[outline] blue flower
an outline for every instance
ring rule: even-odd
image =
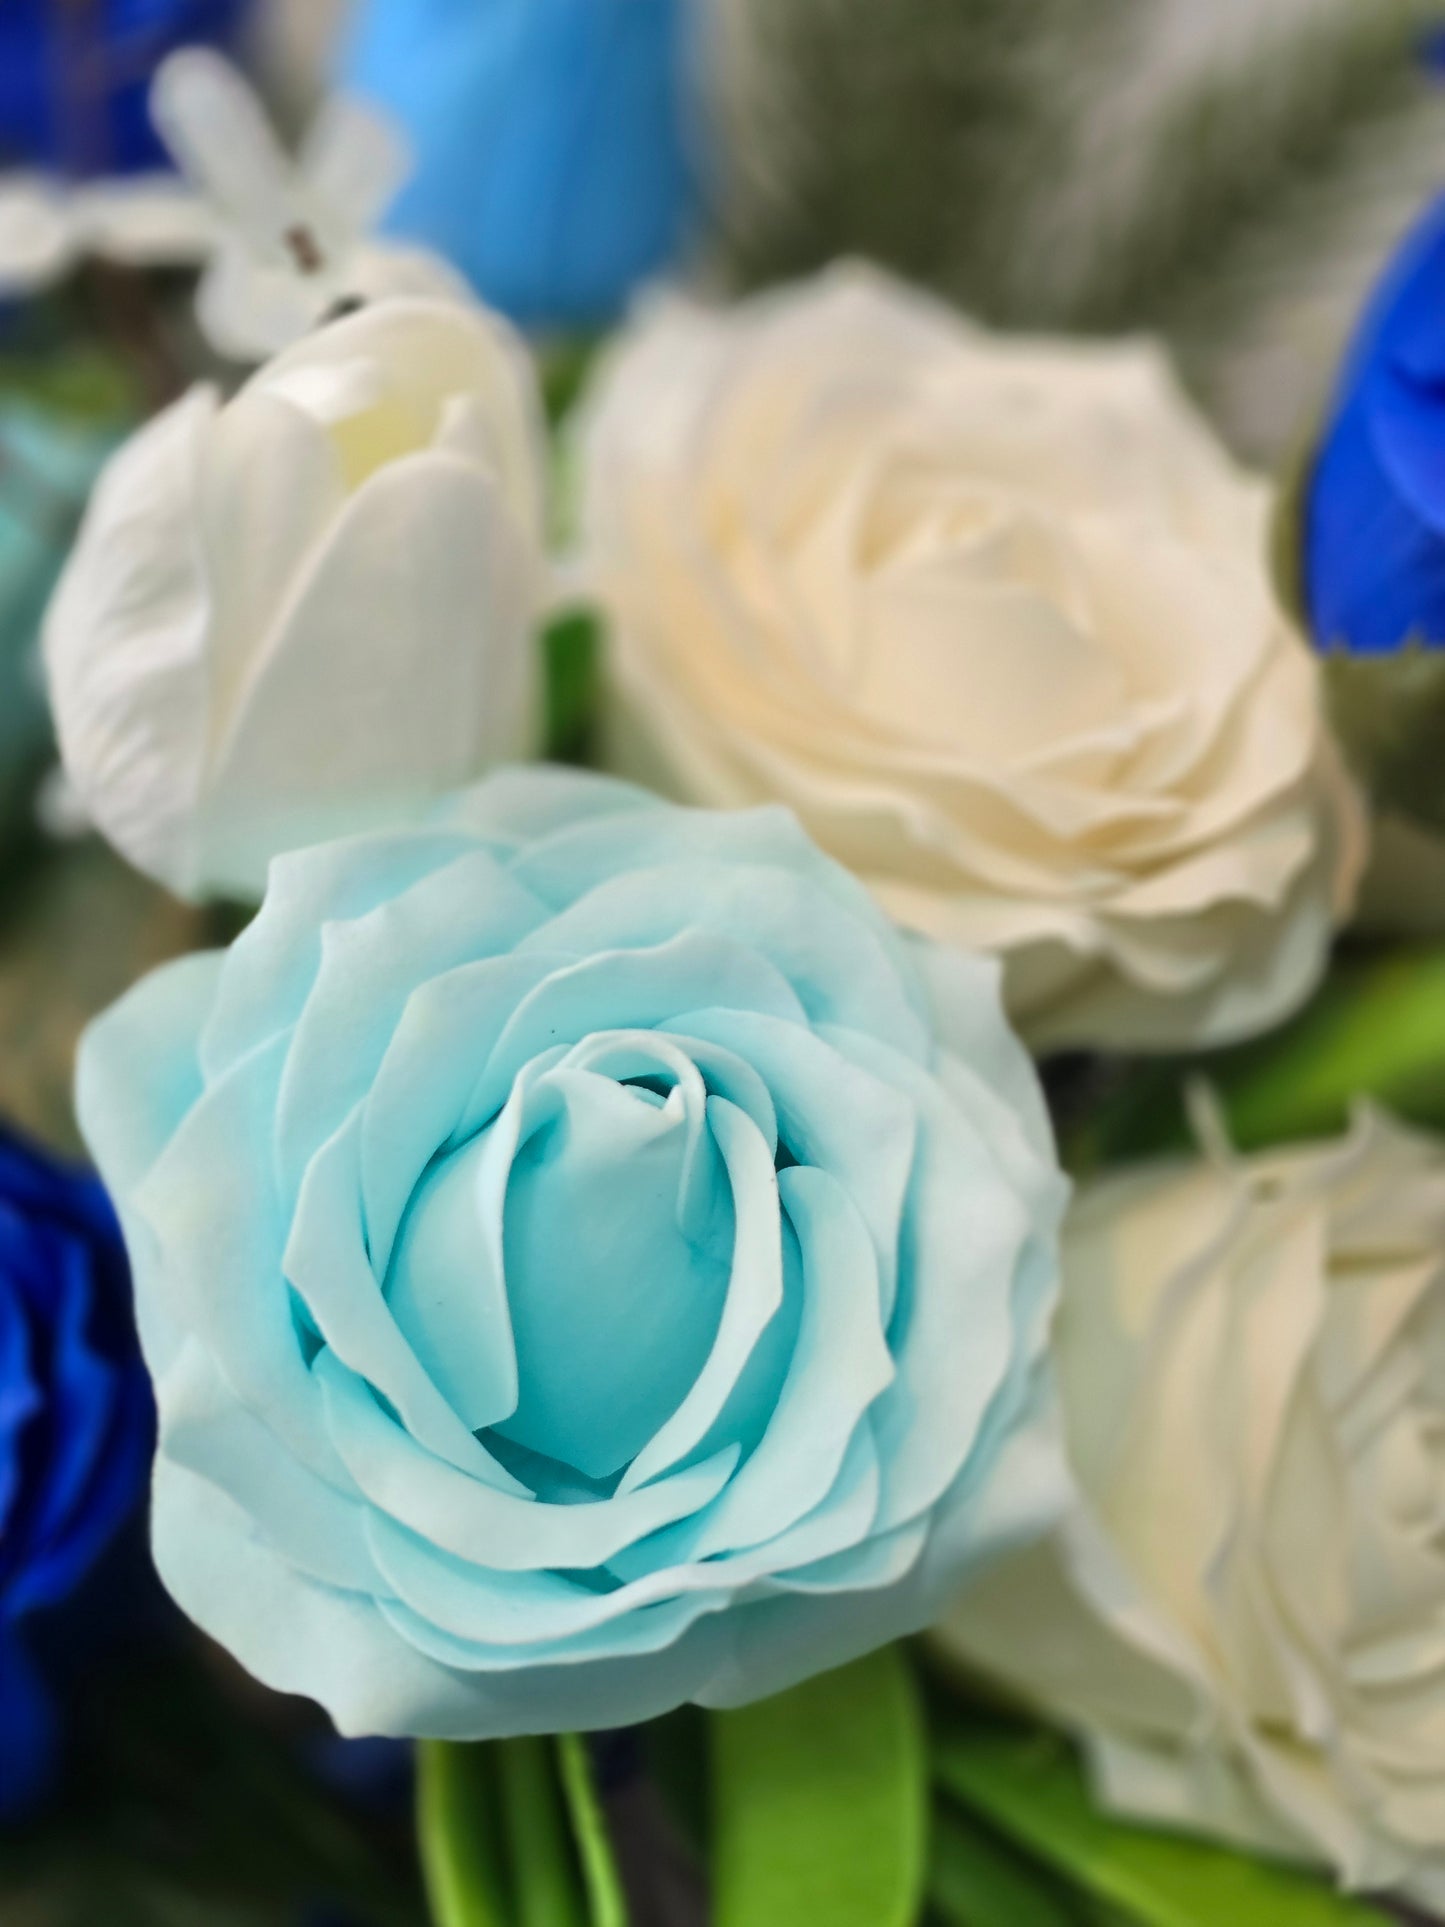
[[[0,1819],[24,1811],[44,1789],[58,1759],[58,1722],[46,1680],[29,1647],[30,1624],[75,1595],[122,1523],[135,1508],[144,1482],[153,1433],[150,1396],[135,1339],[124,1249],[106,1196],[94,1178],[71,1172],[8,1134],[0,1134]]]
[[[149,119],[149,81],[160,61],[179,45],[228,40],[244,10],[244,0],[96,0],[82,7],[62,0],[5,0],[0,7],[0,167],[42,166],[76,178],[127,172],[164,165],[166,157]]]
[[[394,231],[451,257],[489,302],[528,325],[591,325],[612,319],[638,282],[669,264],[684,245],[697,213],[701,189],[695,107],[689,86],[694,0],[363,0],[340,65],[342,81],[389,112],[409,136],[417,168],[391,212]]]
[[[1305,493],[1302,560],[1304,598],[1312,630],[1320,645],[1368,655],[1395,651],[1409,641],[1445,645],[1445,204],[1444,199],[1433,207],[1404,245],[1371,302],[1343,370],[1329,422]]]
[[[729,1705],[771,1692],[929,1622],[978,1563],[1051,1520],[1061,1492],[1044,1358],[1064,1192],[1033,1067],[1001,1016],[997,966],[896,934],[859,884],[818,852],[786,811],[688,812],[601,778],[534,769],[502,775],[449,802],[427,826],[318,846],[276,860],[262,911],[229,952],[191,956],[147,979],[93,1027],[82,1045],[78,1094],[84,1129],[122,1212],[161,1417],[152,1534],[160,1574],[184,1609],[266,1683],[320,1699],[344,1732],[471,1736],[632,1724],[688,1700]]]

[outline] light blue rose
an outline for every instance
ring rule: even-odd
[[[701,198],[700,111],[692,81],[697,0],[362,0],[350,25],[340,61],[339,83],[383,108],[405,131],[416,165],[388,220],[397,235],[422,242],[456,262],[488,301],[529,326],[592,325],[613,319],[637,284],[674,261],[696,223]]]
[[[266,1683],[322,1701],[344,1731],[469,1737],[636,1722],[687,1700],[730,1705],[779,1689],[930,1621],[977,1562],[1049,1523],[1061,1494],[1044,1363],[1063,1189],[1033,1068],[1003,1021],[994,965],[903,939],[784,811],[687,812],[605,779],[535,769],[499,776],[452,801],[425,827],[314,847],[275,862],[264,907],[228,953],[192,956],[147,979],[90,1030],[82,1048],[78,1095],[85,1133],[121,1209],[162,1421],[153,1506],[157,1565],[182,1607]]]

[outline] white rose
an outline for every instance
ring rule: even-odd
[[[1445,1899],[1445,1146],[1366,1112],[1345,1140],[1239,1159],[1226,1151],[1109,1177],[1082,1189],[1065,1238],[1065,1295],[1054,1338],[1071,1456],[1084,1501],[1061,1537],[987,1576],[940,1635],[946,1649],[994,1672],[1083,1734],[1103,1799],[1123,1811],[1326,1862],[1352,1887],[1403,1889],[1433,1908]]]
[[[389,817],[533,747],[537,701],[532,629],[541,590],[541,432],[529,362],[508,328],[475,308],[393,300],[319,330],[263,368],[228,404],[200,386],[144,427],[104,471],[48,617],[43,646],[65,767],[90,816],[130,861],[184,895],[259,894],[267,859],[277,851]]]
[[[1160,1046],[1222,1042],[1270,1025],[1303,999],[1316,979],[1359,863],[1360,820],[1323,730],[1313,662],[1275,604],[1266,574],[1266,491],[1236,469],[1186,403],[1153,347],[1004,340],[971,328],[941,306],[871,271],[847,269],[720,313],[671,302],[647,310],[605,369],[583,432],[590,569],[615,621],[616,761],[694,800],[735,805],[778,797],[908,925],[1004,957],[1010,1005],[1035,1042]]]

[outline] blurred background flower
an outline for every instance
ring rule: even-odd
[[[1311,625],[1320,644],[1366,654],[1395,650],[1410,642],[1445,645],[1445,469],[1440,460],[1445,424],[1445,200],[1434,204],[1408,239],[1371,301],[1343,370],[1304,502],[1304,592]]]
[[[42,166],[74,179],[163,167],[166,157],[150,121],[147,99],[151,75],[165,55],[178,46],[197,42],[224,43],[234,36],[245,9],[244,0],[8,0],[0,13],[0,166]]]
[[[704,175],[692,66],[700,0],[361,0],[342,46],[340,81],[395,116],[412,144],[417,169],[391,210],[392,230],[445,254],[469,276],[483,297],[527,326],[584,328],[613,319],[636,284],[677,261],[699,217]]]
[[[148,1466],[153,1427],[151,1400],[133,1329],[128,1274],[117,1227],[101,1185],[6,1134],[0,1134],[0,1818],[13,1817],[42,1795],[56,1768],[61,1743],[52,1693],[27,1639],[32,1619],[72,1599],[140,1497]]]
[[[34,294],[61,280],[88,255],[118,260],[134,266],[190,265],[205,257],[211,238],[209,219],[170,172],[164,147],[151,120],[148,91],[157,66],[177,47],[196,43],[227,44],[236,38],[247,11],[246,0],[9,0],[0,11],[0,302]]]
[[[317,110],[294,156],[279,142],[264,104],[235,64],[211,49],[186,47],[166,59],[151,88],[151,114],[174,160],[213,222],[213,255],[196,291],[196,319],[207,342],[220,355],[243,364],[264,361],[333,317],[363,303],[410,293],[470,304],[468,285],[450,264],[426,249],[372,241],[371,233],[410,168],[409,150],[393,126],[355,98],[331,97]]]
[[[841,253],[865,253],[1000,325],[1108,333],[1144,327],[1165,335],[1196,394],[1241,453],[1274,461],[1306,431],[1371,280],[1441,178],[1445,141],[1439,71],[1423,56],[1445,14],[1437,0],[1100,0],[899,0],[716,0],[725,62],[709,78],[726,123],[725,261],[747,285],[793,277]]]
[[[1313,450],[1281,522],[1286,589],[1295,596],[1324,659],[1325,686],[1337,733],[1384,817],[1383,851],[1400,884],[1377,868],[1365,906],[1392,922],[1439,927],[1445,908],[1445,850],[1437,840],[1445,821],[1445,785],[1440,766],[1440,742],[1445,739],[1445,435],[1445,329],[1440,325],[1445,286],[1445,200],[1429,205],[1381,276],[1342,365]]]
[[[117,397],[103,381],[91,384],[90,412],[56,406],[41,394],[0,388],[0,844],[24,832],[34,785],[52,748],[52,736],[36,639],[43,613],[76,531],[92,481],[114,443],[122,417]]]

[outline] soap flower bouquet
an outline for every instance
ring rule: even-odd
[[[84,1035],[76,1116],[122,1229],[157,1422],[149,1523],[156,1570],[184,1614],[264,1688],[318,1703],[342,1734],[417,1743],[420,1858],[436,1923],[642,1920],[679,1854],[724,1926],[1016,1921],[1354,1923],[1442,1908],[1445,1188],[1438,955],[1349,933],[1362,900],[1386,929],[1444,888],[1433,690],[1433,216],[1371,311],[1304,471],[1278,488],[1235,463],[1152,343],[1001,336],[881,270],[851,263],[732,304],[655,292],[602,344],[566,422],[549,426],[532,346],[444,265],[372,252],[369,199],[313,200],[228,68],[192,54],[161,71],[160,122],[227,223],[199,304],[214,338],[254,344],[252,373],[191,388],[125,442],[103,472],[44,625],[47,683],[71,793],[106,841],[225,936],[143,977]],[[1387,830],[1405,824],[1425,882],[1391,904]]]

